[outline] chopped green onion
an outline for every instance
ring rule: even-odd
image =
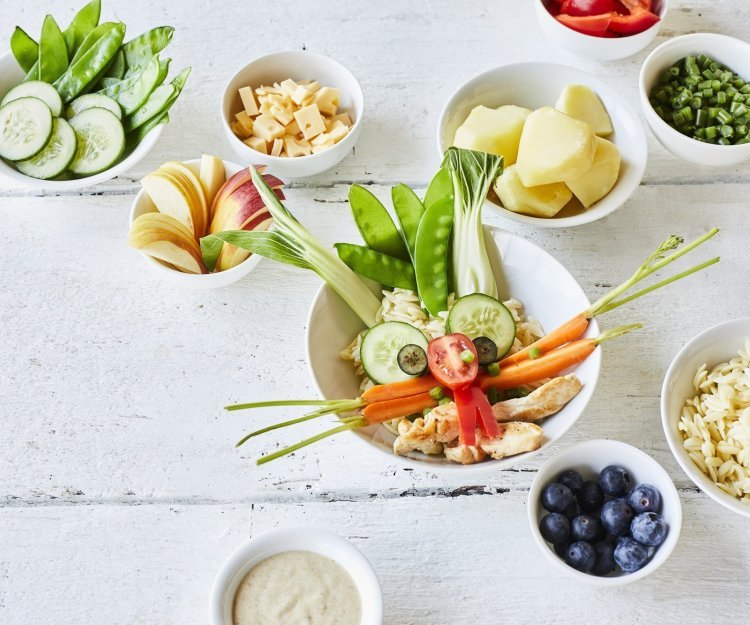
[[[432,399],[438,401],[444,397],[444,392],[443,387],[437,386],[430,389],[429,394]]]
[[[452,402],[451,398],[447,397],[443,397],[438,401],[439,405],[444,405]]]
[[[490,388],[487,393],[489,403],[494,405],[495,404],[499,402],[500,398],[498,390],[495,388]]]
[[[432,411],[432,408],[424,408],[422,412],[422,416],[425,417]]]
[[[489,375],[494,377],[500,374],[500,368],[499,363],[495,362],[491,363],[487,366],[487,371]]]
[[[460,353],[460,358],[463,362],[468,363],[472,363],[475,359],[476,358],[475,353],[468,349],[464,350]]]
[[[533,347],[528,351],[529,359],[535,359],[539,358],[542,354],[541,348],[537,347]]]

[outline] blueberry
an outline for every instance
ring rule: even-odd
[[[616,497],[626,495],[630,489],[631,485],[631,477],[624,468],[616,465],[609,465],[602,470],[599,475],[599,484],[604,493]]]
[[[563,543],[568,540],[570,533],[570,524],[566,516],[560,513],[554,512],[543,517],[540,523],[540,532],[546,541],[555,544]]]
[[[593,545],[596,556],[596,563],[592,572],[596,575],[601,576],[605,576],[614,570],[616,566],[614,555],[615,546],[607,542],[599,542]]]
[[[605,503],[601,511],[601,521],[605,529],[609,532],[618,536],[622,536],[628,533],[634,514],[632,509],[624,498],[618,498]]]
[[[592,542],[596,540],[599,534],[601,527],[600,521],[596,518],[588,515],[580,515],[573,519],[570,525],[572,539],[575,541],[581,541]]]
[[[564,559],[566,553],[569,546],[569,542],[560,542],[562,543],[554,544],[553,547],[555,552],[560,558]]]
[[[596,554],[594,549],[589,543],[582,541],[571,543],[565,553],[565,562],[570,566],[580,571],[589,573],[594,569],[596,562]]]
[[[654,486],[647,484],[640,484],[631,492],[628,498],[629,504],[636,513],[649,512],[658,512],[661,506],[661,497],[659,492]]]
[[[541,499],[542,506],[549,512],[563,512],[574,500],[573,494],[567,486],[559,483],[551,483],[545,487],[542,492]]]
[[[576,495],[581,489],[583,479],[581,475],[577,470],[570,469],[561,473],[558,477],[557,481],[565,485]]]
[[[581,489],[577,496],[578,502],[582,510],[589,512],[598,511],[602,506],[604,499],[602,491],[599,485],[596,481],[589,480],[583,482]]]
[[[632,521],[630,528],[632,538],[643,545],[651,547],[657,547],[662,544],[667,534],[667,526],[660,514],[653,512],[644,512],[636,516]]]
[[[644,567],[649,559],[648,552],[646,548],[631,538],[627,537],[622,537],[618,542],[614,552],[614,557],[615,561],[624,572],[628,573],[636,571]]]
[[[579,515],[579,508],[577,503],[575,500],[562,512],[568,519],[572,521],[572,519]]]

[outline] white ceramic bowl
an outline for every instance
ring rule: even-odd
[[[211,289],[226,286],[239,280],[251,272],[261,259],[260,255],[252,254],[244,261],[236,266],[224,271],[206,274],[192,274],[178,271],[167,266],[160,261],[146,254],[141,254],[149,268],[162,279],[176,285],[199,289]],[[158,210],[142,187],[134,199],[131,209],[129,223],[131,227],[136,218],[145,213],[152,212]],[[223,161],[227,179],[242,169],[240,165],[227,161]],[[183,162],[198,175],[201,159],[194,159]]]
[[[347,156],[355,145],[361,131],[364,108],[364,98],[361,86],[352,73],[338,62],[326,56],[305,51],[285,51],[271,54],[257,58],[238,70],[227,83],[224,90],[221,107],[222,124],[229,143],[241,162],[267,165],[270,173],[285,179],[311,176],[332,168]],[[288,78],[298,81],[307,79],[320,81],[321,85],[341,89],[339,112],[349,112],[353,125],[346,137],[329,149],[319,153],[306,156],[290,158],[267,155],[252,149],[234,134],[230,126],[235,114],[243,109],[237,89],[247,86],[256,87],[282,81]]]
[[[611,38],[598,37],[584,34],[571,29],[561,23],[547,10],[547,6],[551,0],[534,0],[535,10],[538,22],[547,35],[560,46],[578,55],[600,61],[607,61],[625,58],[636,54],[648,46],[656,37],[666,16],[668,5],[668,0],[658,0],[654,1],[655,11],[660,17],[660,21],[640,33],[623,37]]]
[[[746,338],[750,336],[750,316],[721,323],[702,332],[689,341],[676,355],[666,373],[661,392],[661,415],[664,432],[670,448],[675,458],[689,478],[705,493],[720,504],[733,511],[746,517],[750,517],[750,505],[741,502],[715,486],[711,479],[702,472],[693,462],[683,445],[683,439],[678,427],[685,400],[696,395],[692,382],[696,372],[701,365],[706,364],[709,370],[717,364],[731,360],[744,345]]]
[[[640,99],[645,118],[655,137],[667,150],[680,159],[699,165],[723,167],[736,165],[750,158],[750,144],[732,145],[726,146],[704,143],[684,135],[670,126],[657,115],[649,101],[649,93],[658,80],[660,74],[674,63],[688,55],[704,53],[730,68],[746,80],[750,80],[750,44],[738,39],[723,35],[710,33],[694,33],[673,38],[658,46],[646,59],[640,72],[639,83]]]
[[[27,176],[19,172],[9,163],[0,158],[0,176],[26,189],[44,189],[55,192],[61,192],[84,188],[107,181],[125,172],[137,164],[149,153],[156,143],[163,130],[162,123],[148,133],[135,149],[124,159],[108,170],[91,176],[67,180],[56,181],[52,180],[41,180]],[[0,99],[13,87],[20,83],[24,79],[24,74],[10,51],[0,57]]]
[[[530,487],[527,510],[532,533],[536,543],[551,562],[569,575],[583,582],[598,586],[615,586],[631,583],[652,573],[666,561],[676,545],[682,526],[682,509],[678,493],[669,474],[651,457],[636,447],[614,440],[590,440],[561,450],[541,467]],[[597,473],[610,464],[616,464],[625,468],[633,478],[634,484],[647,483],[655,486],[662,496],[662,515],[668,526],[668,533],[664,543],[656,550],[650,562],[640,570],[629,574],[618,572],[605,577],[599,577],[578,571],[567,565],[554,551],[551,545],[546,542],[539,531],[539,523],[546,512],[540,505],[541,492],[546,485],[554,481],[561,472],[567,469],[577,469],[585,479],[595,479]]]
[[[585,293],[568,271],[548,253],[522,237],[502,230],[485,226],[488,248],[502,298],[515,297],[525,304],[527,315],[538,319],[547,332],[553,329],[590,306]],[[342,360],[339,355],[364,327],[361,321],[333,291],[324,285],[317,294],[309,312],[306,335],[307,362],[320,395],[327,399],[358,397],[359,381],[350,362]],[[432,471],[493,471],[509,467],[521,461],[528,461],[536,452],[465,466],[448,462],[444,456],[428,456],[414,451],[407,456],[394,455],[392,447],[395,437],[381,425],[355,430],[355,436],[380,452],[389,455],[388,461]],[[601,360],[600,350],[596,350],[591,356],[573,370],[583,383],[581,392],[559,412],[540,423],[544,430],[543,449],[560,439],[579,418],[593,394],[599,375]],[[598,336],[599,328],[593,319],[585,336]],[[339,444],[345,445],[349,440],[339,440]]]
[[[317,553],[332,559],[342,566],[351,576],[360,595],[362,604],[362,618],[359,625],[381,625],[383,617],[382,594],[378,578],[366,558],[349,542],[326,530],[301,527],[272,530],[252,538],[237,549],[222,566],[215,579],[211,592],[209,606],[209,622],[213,625],[233,625],[232,613],[234,597],[240,583],[248,572],[263,560],[278,553],[297,550]]]
[[[552,218],[542,218],[518,214],[501,207],[492,193],[486,204],[500,210],[503,217],[524,224],[545,227],[565,227],[582,225],[605,217],[623,205],[637,189],[644,174],[648,156],[645,132],[638,116],[617,91],[590,74],[572,67],[548,63],[519,63],[497,67],[474,77],[456,90],[445,105],[439,120],[437,137],[440,154],[452,145],[456,130],[465,120],[472,109],[479,105],[494,107],[506,104],[513,104],[533,109],[554,105],[564,87],[570,84],[585,84],[599,95],[611,118],[615,134],[607,138],[614,142],[620,152],[622,163],[618,180],[610,193],[587,210],[568,215],[565,208],[559,215]]]

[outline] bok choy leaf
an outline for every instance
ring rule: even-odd
[[[454,286],[457,298],[478,292],[497,298],[498,294],[496,282],[487,253],[482,224],[482,207],[493,181],[503,172],[503,157],[471,150],[451,147],[446,152],[443,164],[449,170],[453,182],[454,196],[453,246],[452,251]]]
[[[255,168],[251,166],[249,170],[255,186],[273,218],[273,231],[249,231],[237,230],[220,232],[201,238],[201,247],[205,262],[209,269],[216,263],[221,246],[225,242],[275,261],[315,271],[350,307],[369,328],[377,324],[376,315],[381,303],[363,281],[330,249],[317,240],[285,207]]]

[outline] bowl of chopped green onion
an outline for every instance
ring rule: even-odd
[[[695,33],[674,38],[657,47],[647,58],[641,70],[639,82],[641,102],[646,120],[657,140],[675,156],[691,163],[712,166],[732,166],[750,158],[750,44],[732,37],[709,33]]]

